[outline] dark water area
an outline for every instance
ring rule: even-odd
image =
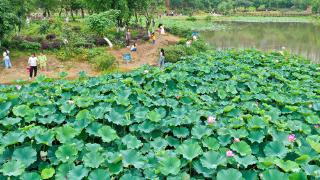
[[[210,31],[202,32],[201,35],[209,44],[219,49],[238,48],[236,49],[253,48],[266,51],[273,50],[280,51],[284,49],[290,52],[307,58],[316,63],[320,63],[320,26],[310,23],[296,23],[270,22],[266,23],[246,22],[222,22],[218,24],[227,26],[226,29],[218,31]]]

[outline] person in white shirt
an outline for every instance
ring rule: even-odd
[[[7,49],[5,49],[3,53],[3,57],[4,63],[6,69],[9,68],[13,67],[12,66],[9,54],[10,54],[10,51]]]
[[[33,53],[31,57],[30,56],[28,62],[29,68],[29,72],[30,72],[29,76],[30,74],[29,79],[33,78],[31,77],[36,77],[37,75],[37,68],[38,60],[35,54]]]

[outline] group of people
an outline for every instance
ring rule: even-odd
[[[38,56],[34,53],[29,57],[28,62],[28,67],[27,69],[29,73],[29,79],[33,79],[32,78],[37,76],[38,66],[39,64],[40,70],[46,71],[47,69],[47,56],[42,53]],[[3,56],[3,60],[5,69],[13,68],[12,67],[10,56],[10,52],[8,49],[4,49]]]
[[[130,46],[131,38],[131,36],[132,38],[130,29],[127,29],[126,34],[125,32],[126,45],[129,49],[130,48],[131,53],[132,52],[137,52],[137,43],[135,42]],[[165,63],[165,54],[164,49],[161,49],[160,52],[160,56],[158,65],[161,67],[163,67]],[[154,46],[156,43],[156,36],[155,32],[152,32],[151,35],[148,31],[148,33],[149,38]],[[163,25],[161,23],[158,30],[160,35],[165,35],[165,29]]]

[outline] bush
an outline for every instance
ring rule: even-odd
[[[211,21],[212,19],[213,18],[209,15],[205,17],[206,22],[207,21]]]
[[[54,34],[48,34],[46,37],[47,40],[54,40],[56,37],[56,35]]]
[[[72,30],[76,32],[80,32],[81,31],[81,27],[79,26],[76,26],[72,27]]]
[[[49,42],[45,41],[41,42],[41,50],[46,50],[50,49],[50,45]]]
[[[113,65],[116,60],[116,58],[112,55],[106,52],[105,53],[98,55],[91,59],[90,62],[94,64],[95,68],[101,71],[107,70]]]
[[[59,40],[54,40],[56,41],[52,42],[51,47],[54,49],[58,49],[62,47],[63,43]]]
[[[200,52],[204,52],[208,50],[208,47],[203,41],[199,40],[198,41],[194,41],[191,46],[192,47],[188,47],[182,42],[187,42],[185,41],[180,41],[178,45],[169,46],[169,47],[165,49],[166,55],[166,61],[169,62],[174,63],[179,61],[183,57],[192,55]]]
[[[44,22],[40,25],[39,32],[41,34],[45,34],[49,31],[51,24],[50,25],[49,21],[42,21]]]
[[[37,42],[22,41],[17,47],[19,50],[25,50],[36,51],[40,50],[41,46],[41,44]]]
[[[108,44],[106,40],[103,38],[96,38],[95,41],[95,45],[100,46],[104,46]]]
[[[176,26],[174,26],[170,28],[167,28],[167,32],[172,33],[170,34],[176,35],[181,37],[185,37],[186,38],[191,36],[192,32],[191,30],[188,30],[180,28]]]
[[[193,22],[198,20],[193,16],[189,16],[189,17],[185,19],[188,21],[193,21]]]

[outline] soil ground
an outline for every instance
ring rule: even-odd
[[[159,53],[160,49],[165,47],[171,44],[175,44],[179,41],[178,37],[168,34],[167,35],[157,36],[157,40],[155,46],[151,42],[139,41],[137,43],[137,47],[138,51],[131,53],[132,57],[132,61],[126,64],[123,59],[123,54],[130,53],[130,48],[115,49],[107,50],[116,57],[119,71],[129,71],[137,68],[141,66],[146,64],[151,65],[157,65],[158,61]],[[51,55],[47,55],[48,61],[48,71],[43,71],[38,69],[38,75],[43,74],[50,78],[54,78],[58,77],[60,72],[67,72],[70,79],[78,77],[79,72],[84,71],[90,76],[96,76],[101,74],[93,68],[92,65],[87,62],[69,61],[65,62],[59,61],[56,57]],[[20,57],[12,60],[12,69],[4,69],[2,65],[0,67],[0,84],[8,84],[13,83],[17,80],[28,80],[29,75],[27,70],[27,66],[28,56],[24,57]]]

